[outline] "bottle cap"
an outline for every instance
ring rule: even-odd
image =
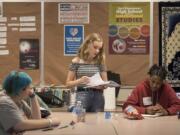
[[[77,101],[77,104],[81,104],[81,101]]]

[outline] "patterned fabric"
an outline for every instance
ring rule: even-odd
[[[159,5],[159,10],[160,16],[159,14],[160,24],[160,60],[159,60],[161,65],[165,66],[168,72],[168,75],[167,80],[175,87],[179,87],[180,85],[180,65],[179,67],[180,59],[180,16],[180,2],[160,2]]]

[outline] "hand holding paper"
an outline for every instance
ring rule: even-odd
[[[80,84],[85,84],[89,83],[90,79],[90,78],[86,76],[82,76],[80,79]]]
[[[103,86],[103,85],[109,87],[120,87],[120,85],[113,81],[103,81],[99,73],[99,72],[93,75],[93,76],[89,78],[89,83],[87,83],[85,87],[87,88],[90,87]]]
[[[88,86],[86,87],[94,87],[107,84],[110,82],[106,81],[108,82],[103,81],[99,73],[99,72],[93,75],[93,76],[89,78],[89,83],[85,84]]]

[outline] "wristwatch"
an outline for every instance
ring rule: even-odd
[[[32,98],[34,98],[36,94],[35,93],[34,91],[29,97]]]

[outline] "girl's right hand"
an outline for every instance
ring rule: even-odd
[[[80,79],[80,84],[85,84],[89,83],[90,80],[89,77],[85,76],[82,76]]]

